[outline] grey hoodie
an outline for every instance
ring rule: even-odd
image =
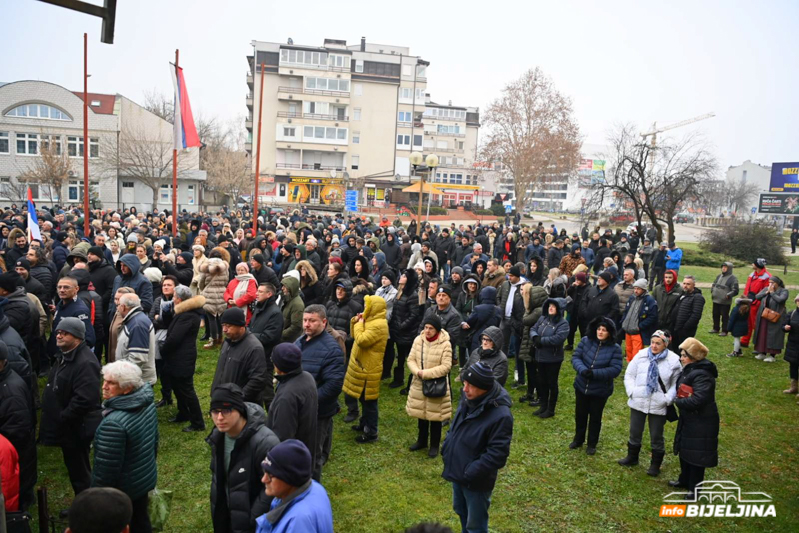
[[[494,346],[493,351],[488,354],[484,354],[482,347],[476,349],[470,352],[468,361],[461,372],[461,377],[468,368],[480,361],[486,364],[492,369],[495,379],[503,388],[508,378],[508,360],[506,354],[501,350],[504,340],[504,336],[499,328],[495,326],[490,326],[482,332],[481,336],[486,336],[492,339]]]
[[[725,262],[722,266],[727,266],[728,270],[726,274],[722,273],[718,275],[711,288],[711,296],[713,304],[727,305],[731,305],[733,299],[739,292],[739,284],[736,276],[733,275],[733,264],[730,262]]]

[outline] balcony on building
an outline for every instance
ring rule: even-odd
[[[248,72],[246,78],[246,80],[248,87],[251,91],[254,90],[254,78],[252,72]]]
[[[345,104],[305,100],[300,108],[300,102],[289,104],[288,108],[277,111],[277,118],[296,119],[304,119],[310,122],[303,121],[299,123],[308,124],[314,121],[324,121],[349,122],[348,109],[349,106]]]
[[[329,177],[333,171],[342,172],[346,171],[345,153],[338,151],[332,151],[297,149],[277,149],[275,166],[277,171],[288,170],[291,175],[303,175],[313,177]]]
[[[293,75],[298,74],[302,71],[333,72],[340,73],[349,77],[351,70],[351,58],[350,54],[344,53],[338,53],[324,49],[309,50],[305,48],[301,49],[281,48],[280,53],[279,70],[279,74],[284,75]]]
[[[245,119],[245,126],[246,130],[252,133],[253,127],[253,122],[252,118],[249,117]]]
[[[246,96],[246,105],[248,109],[252,112],[253,108],[253,93],[248,93]]]

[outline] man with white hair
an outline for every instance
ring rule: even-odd
[[[152,323],[147,315],[143,312],[138,294],[125,294],[120,299],[118,309],[121,316],[123,316],[122,327],[119,333],[116,350],[116,361],[127,360],[141,368],[143,381],[152,384],[156,383],[155,356],[155,335]]]

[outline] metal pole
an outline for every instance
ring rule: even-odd
[[[172,233],[173,237],[177,236],[178,217],[177,214],[177,177],[178,155],[178,150],[173,146],[172,199]],[[175,57],[175,68],[176,78],[179,79],[179,50],[176,48]],[[176,95],[174,105],[179,106],[180,104],[178,95]]]
[[[432,191],[428,193],[427,211],[426,214],[426,222],[429,222],[429,215],[432,195]],[[431,183],[431,189],[432,187],[432,183],[434,183],[433,174],[434,170],[435,172],[435,167],[430,167],[430,178],[429,182]]]
[[[421,236],[421,219],[422,201],[425,181],[423,173],[420,177],[420,181],[419,202],[417,213],[417,235]],[[414,173],[416,173],[416,167],[414,164]]]
[[[83,126],[84,134],[83,138],[84,154],[84,236],[88,237],[90,225],[89,214],[89,168],[88,161],[90,146],[90,142],[88,136],[88,83],[87,60],[87,33],[84,33],[84,96],[83,100],[84,122]],[[61,191],[58,192],[60,197]]]
[[[261,128],[262,122],[263,96],[264,74],[264,63],[262,62],[260,66],[261,72],[259,103],[258,126],[256,153],[255,180],[253,208],[253,232],[254,236],[258,236],[258,199],[259,189],[260,167]]]

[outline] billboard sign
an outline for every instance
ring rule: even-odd
[[[799,190],[794,193],[760,193],[758,212],[761,214],[786,215],[799,215]]]
[[[790,162],[788,163],[772,163],[771,171],[770,190],[772,192],[799,191],[799,162]]]
[[[604,183],[605,179],[605,160],[591,159],[581,159],[580,165],[578,167],[578,187],[581,188],[587,189],[599,183]]]

